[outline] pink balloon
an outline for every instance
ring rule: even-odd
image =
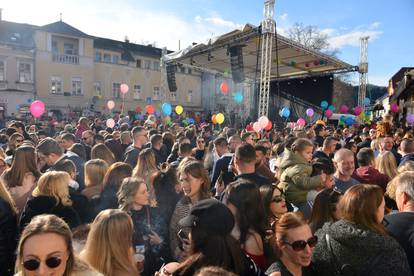
[[[347,113],[349,109],[346,105],[341,105],[340,109],[340,113]]]
[[[30,106],[30,111],[32,115],[36,118],[42,117],[41,116],[45,111],[45,105],[42,101],[38,100],[37,100],[33,102],[32,102]]]
[[[306,125],[306,121],[302,118],[299,118],[297,121],[297,125],[302,126],[302,127]]]
[[[115,102],[112,100],[110,100],[107,102],[107,106],[109,110],[112,110],[115,106]]]
[[[397,104],[396,103],[392,103],[390,108],[391,112],[396,113],[398,112],[399,108]]]
[[[362,107],[358,106],[354,108],[354,114],[357,116],[361,114],[363,110]]]
[[[259,132],[262,128],[259,122],[255,122],[253,125],[253,129],[254,131]]]
[[[106,124],[107,127],[110,128],[114,128],[115,124],[115,123],[114,119],[110,118],[111,119],[107,119]]]
[[[329,109],[328,108],[325,112],[325,115],[328,119],[332,117],[333,113],[333,111]]]
[[[120,87],[120,91],[123,95],[124,94],[128,93],[129,89],[128,85],[126,84],[121,84]]]
[[[259,124],[261,128],[262,129],[266,128],[266,125],[267,127],[269,121],[267,117],[265,116],[261,116],[258,121]]]

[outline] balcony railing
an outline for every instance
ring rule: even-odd
[[[79,56],[77,55],[59,54],[54,53],[53,56],[53,62],[67,64],[79,64]]]

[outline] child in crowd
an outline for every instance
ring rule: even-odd
[[[303,212],[307,218],[309,216],[311,211],[307,202],[307,195],[309,191],[324,188],[324,184],[328,176],[323,172],[319,175],[312,176],[313,169],[311,163],[314,146],[310,140],[305,138],[298,138],[292,145],[290,149],[286,148],[280,164],[281,178],[278,187],[282,189],[286,196],[287,201],[293,204],[296,209]]]

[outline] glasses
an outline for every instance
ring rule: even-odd
[[[39,260],[33,259],[31,259],[24,262],[23,261],[23,266],[26,270],[33,271],[37,270],[39,267],[41,262]],[[56,268],[60,265],[62,261],[61,258],[57,257],[49,257],[45,262],[48,267],[52,269],[55,268]]]
[[[318,240],[317,236],[313,236],[306,241],[302,240],[298,240],[291,243],[284,241],[284,243],[291,246],[294,251],[301,251],[305,249],[308,244],[310,248],[311,248],[315,247],[318,241]]]
[[[281,195],[277,196],[274,196],[271,200],[271,202],[279,203],[283,201],[285,201],[285,197]]]

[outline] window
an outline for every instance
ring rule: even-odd
[[[171,92],[170,95],[171,101],[177,101],[177,96],[176,92]]]
[[[105,52],[104,57],[104,62],[110,63],[111,61],[111,55],[110,54],[106,54]]]
[[[4,81],[6,80],[5,69],[5,62],[2,60],[0,60],[0,81]]]
[[[192,102],[192,98],[193,94],[192,90],[189,90],[187,96],[187,102],[191,102],[190,103]]]
[[[32,81],[32,65],[31,63],[21,62],[19,64],[19,82],[26,83],[31,83]]]
[[[94,95],[97,96],[102,96],[102,93],[101,82],[94,82]]]
[[[57,41],[52,41],[52,53],[57,54],[58,54],[59,50],[58,49],[58,45]]]
[[[151,61],[149,60],[145,60],[145,67],[144,68],[148,70],[151,68]]]
[[[69,55],[75,55],[74,46],[73,44],[69,43],[64,43],[64,54]]]
[[[139,85],[134,85],[134,91],[133,98],[137,100],[141,99],[141,86]]]
[[[113,83],[112,92],[112,96],[115,98],[120,98],[120,83]]]
[[[51,94],[62,94],[62,89],[63,85],[62,82],[62,78],[58,76],[52,76],[51,79],[51,91],[50,89]]]
[[[181,73],[185,73],[186,70],[185,67],[180,67],[180,71]]]
[[[160,98],[160,92],[159,87],[154,87],[153,92],[153,100],[159,100]]]
[[[115,55],[112,57],[112,60],[114,64],[118,64],[119,60],[119,56]]]
[[[154,61],[153,64],[153,70],[158,71],[160,70],[160,63],[158,61]]]
[[[95,62],[101,62],[102,60],[102,56],[101,52],[97,51],[95,53]]]
[[[188,68],[188,74],[192,74],[192,72],[191,68]]]
[[[76,95],[75,96],[79,95],[83,95],[82,86],[82,79],[80,78],[72,78],[72,95]]]
[[[138,59],[136,61],[136,66],[137,68],[141,68],[142,64],[141,66],[141,61],[142,60]]]

